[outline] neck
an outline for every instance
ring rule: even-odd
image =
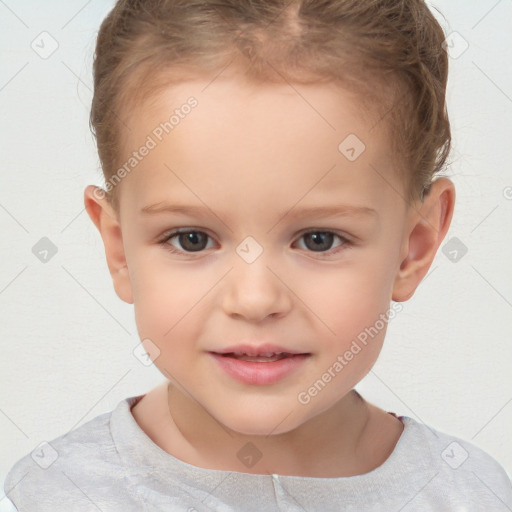
[[[274,435],[246,435],[232,430],[220,423],[195,401],[170,384],[168,385],[167,403],[171,419],[173,454],[191,464],[212,469],[249,473],[325,477],[350,476],[364,472],[367,468],[362,466],[363,455],[361,451],[362,441],[372,413],[369,406],[353,389],[332,407],[290,431]],[[261,457],[260,461],[252,466],[251,460]]]

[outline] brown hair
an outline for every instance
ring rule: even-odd
[[[372,112],[380,117],[376,124],[385,119],[391,143],[390,152],[406,184],[407,200],[422,199],[436,173],[442,170],[450,150],[451,134],[445,99],[448,71],[448,57],[442,46],[445,37],[441,27],[423,0],[119,0],[102,23],[97,39],[94,63],[94,93],[90,116],[90,126],[97,140],[98,151],[105,179],[110,180],[120,162],[120,149],[125,125],[120,114],[163,87],[188,75],[210,73],[212,78],[231,63],[244,64],[249,80],[265,82],[286,81],[299,83],[334,82],[355,93],[361,102],[361,112]],[[108,196],[117,210],[115,188]]]

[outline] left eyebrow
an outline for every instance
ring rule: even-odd
[[[342,216],[369,216],[378,217],[376,210],[365,206],[345,205],[336,205],[334,206],[318,206],[293,209],[281,213],[278,218],[280,219],[287,217],[290,219],[296,219],[301,217],[324,218]],[[211,209],[203,206],[185,205],[174,203],[169,203],[161,202],[155,204],[146,206],[141,209],[141,213],[151,215],[165,213],[203,217],[209,214],[213,214],[217,216]]]
[[[334,206],[322,206],[306,207],[298,209],[292,209],[287,212],[283,212],[279,217],[280,219],[286,216],[286,217],[294,219],[302,217],[308,217],[321,218],[343,216],[369,216],[378,217],[378,213],[375,209],[364,206],[346,205],[338,205]]]

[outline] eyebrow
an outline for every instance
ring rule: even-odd
[[[286,217],[289,219],[294,219],[304,217],[327,218],[325,217],[348,216],[368,216],[379,217],[376,210],[365,206],[345,205],[337,205],[335,206],[319,206],[299,208],[296,209],[292,208],[280,214],[279,219]],[[162,202],[144,207],[140,210],[142,214],[151,215],[164,213],[173,214],[177,214],[200,217],[204,217],[213,214],[217,216],[212,210],[207,207],[190,205],[183,205],[175,203],[169,203]]]

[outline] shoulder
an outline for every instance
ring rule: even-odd
[[[493,457],[477,446],[458,437],[437,430],[408,417],[402,417],[409,434],[406,439],[407,462],[413,465],[409,470],[426,475],[431,475],[431,480],[424,482],[426,488],[422,491],[422,495],[441,495],[446,492],[447,499],[459,499],[461,503],[471,503],[489,507],[485,510],[494,510],[505,506],[512,507],[512,483],[506,471]]]
[[[92,503],[103,501],[103,491],[117,487],[116,480],[121,483],[126,474],[126,469],[118,453],[110,429],[112,411],[100,415],[71,431],[48,442],[43,442],[30,453],[18,460],[9,471],[4,482],[5,493],[19,510],[40,510],[55,510],[59,509],[88,510]],[[127,407],[134,401],[135,396],[121,401],[116,409]]]

